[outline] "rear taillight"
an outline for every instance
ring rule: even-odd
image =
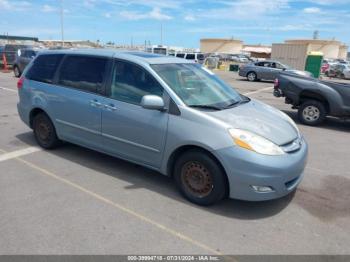
[[[279,81],[277,77],[274,81],[274,88],[277,89],[279,88]]]
[[[21,76],[18,81],[17,84],[17,88],[20,89],[23,87],[24,78],[25,77]]]

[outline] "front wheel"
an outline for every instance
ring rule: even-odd
[[[299,107],[298,114],[299,119],[302,123],[307,125],[314,126],[321,124],[324,120],[326,116],[326,110],[324,104],[318,101],[314,100],[307,100]]]
[[[213,204],[224,198],[228,192],[228,188],[226,176],[219,164],[209,155],[201,151],[193,150],[185,153],[176,161],[174,171],[174,177],[177,185],[182,194],[190,201],[196,204],[205,206]]]

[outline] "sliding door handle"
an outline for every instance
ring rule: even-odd
[[[90,106],[97,107],[101,107],[102,105],[103,104],[97,101],[99,100],[94,100],[96,99],[90,101]]]
[[[104,106],[106,110],[110,111],[114,111],[118,109],[112,104],[105,104]]]

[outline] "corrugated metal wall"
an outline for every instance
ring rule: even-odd
[[[308,49],[308,45],[306,44],[272,44],[272,49],[271,58],[292,67],[296,69],[303,70],[305,69],[305,65],[307,54]]]

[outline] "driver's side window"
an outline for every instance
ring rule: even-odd
[[[110,97],[117,100],[129,103],[136,104],[140,104],[142,97],[146,95],[152,95],[163,96],[163,88],[153,76],[140,66],[132,63],[121,61],[116,61],[114,67],[112,80],[110,93]]]

